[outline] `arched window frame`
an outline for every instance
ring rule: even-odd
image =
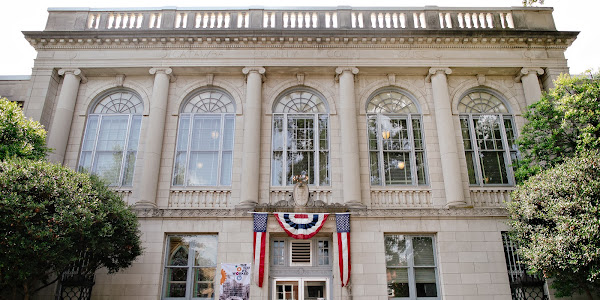
[[[410,185],[415,186],[428,184],[427,163],[421,110],[415,98],[408,93],[398,88],[390,87],[374,91],[366,103],[369,160],[371,185],[378,186]],[[403,156],[401,160],[399,155]]]
[[[143,102],[138,94],[132,90],[126,89],[119,89],[105,92],[98,96],[89,110],[81,148],[78,166],[78,170],[97,174],[109,182],[110,186],[119,187],[128,187],[132,186],[140,133],[143,109]],[[106,159],[118,162],[118,165],[109,166]]]
[[[518,161],[518,148],[515,142],[517,134],[513,115],[509,105],[502,95],[492,90],[485,88],[475,88],[464,93],[460,98],[457,109],[460,118],[461,132],[467,165],[470,186],[507,186],[514,185],[514,174],[510,164],[515,165]],[[485,123],[491,123],[498,128],[492,131],[491,140],[488,132],[486,135],[483,130],[491,126]],[[480,95],[487,95],[483,99]]]
[[[271,160],[271,186],[291,186],[300,181],[304,181],[313,186],[327,186],[331,184],[329,167],[330,151],[329,122],[329,106],[324,96],[316,90],[306,87],[296,87],[285,91],[279,95],[273,105]],[[301,164],[290,165],[293,157],[298,158],[303,162],[303,152],[309,159],[304,169]],[[306,134],[310,135],[303,139],[298,137]]]
[[[235,121],[235,100],[227,91],[214,87],[200,89],[191,93],[186,99],[180,110],[178,126],[172,185],[184,187],[201,186],[231,186]],[[206,160],[202,161],[203,155]],[[205,169],[204,164],[208,164]]]

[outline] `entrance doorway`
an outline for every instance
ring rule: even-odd
[[[273,299],[280,300],[329,300],[329,278],[273,278]]]

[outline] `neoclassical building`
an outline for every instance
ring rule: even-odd
[[[420,8],[357,8],[341,6],[312,8],[191,9],[187,8],[131,9],[50,8],[46,29],[23,33],[38,54],[30,77],[0,77],[0,94],[22,102],[26,115],[41,122],[47,129],[52,161],[83,171],[99,174],[136,210],[141,225],[144,253],[129,269],[109,276],[101,270],[96,275],[91,299],[218,299],[222,275],[217,271],[222,263],[250,263],[254,261],[253,213],[266,212],[264,283],[250,285],[250,299],[435,299],[458,300],[481,299],[544,299],[544,283],[532,287],[522,283],[537,280],[525,276],[512,245],[503,233],[507,230],[505,205],[515,184],[511,165],[520,158],[514,142],[524,122],[522,115],[560,73],[569,73],[564,53],[578,33],[556,30],[550,8],[446,8],[431,6]],[[290,237],[275,218],[272,213],[331,213],[318,234],[303,240]],[[348,285],[341,286],[340,258],[341,251],[335,213],[350,212],[350,276]],[[60,286],[47,289],[39,298],[50,298],[64,291]],[[300,181],[308,185],[308,196],[293,192]]]

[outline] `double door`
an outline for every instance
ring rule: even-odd
[[[273,279],[273,299],[278,300],[330,300],[329,289],[329,278],[313,278],[309,277],[303,278],[296,278],[292,277],[290,278],[277,278]]]

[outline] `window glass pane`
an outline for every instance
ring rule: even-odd
[[[128,151],[126,155],[123,173],[123,180],[122,185],[125,186],[130,186],[132,185],[134,169],[135,165],[136,157],[136,152],[134,151]]]
[[[273,153],[273,156],[271,164],[271,181],[273,186],[279,186],[283,185],[282,178],[283,163],[283,159],[282,152],[278,151],[277,151]]]
[[[326,115],[319,115],[319,149],[322,150],[327,150],[329,149],[328,140],[328,116]]]
[[[329,152],[327,151],[320,151],[319,154],[319,184],[325,186],[330,184],[329,169]]]
[[[187,268],[167,268],[167,272],[166,276],[167,276],[166,282],[167,286],[165,290],[165,297],[185,297],[186,290],[187,274]]]
[[[423,148],[423,144],[421,131],[421,127],[420,120],[418,119],[412,119],[413,128],[413,132],[414,146],[416,150],[422,150]]]
[[[383,150],[411,150],[411,144],[408,135],[408,131],[405,119],[392,119],[388,117],[386,119],[383,115],[381,119],[382,120],[381,129],[382,127]]]
[[[415,153],[416,157],[417,171],[417,176],[418,184],[426,184],[425,167],[425,165],[424,152],[417,152]]]
[[[97,129],[98,125],[98,118],[100,117],[93,115],[95,116],[89,116],[85,131],[85,134],[82,146],[82,151],[92,151],[94,147],[94,144],[96,140]]]
[[[232,153],[230,152],[224,152],[222,156],[221,167],[221,180],[220,185],[231,185],[232,167]]]
[[[431,237],[413,237],[412,241],[413,245],[414,266],[433,266],[435,265],[433,248],[432,239]]]
[[[191,152],[189,160],[189,166],[187,184],[190,185],[211,185],[213,186],[217,184],[218,164],[218,152]]]
[[[381,181],[379,171],[379,152],[370,152],[370,177],[371,185],[380,185]]]
[[[386,266],[408,266],[408,248],[407,248],[405,236],[401,235],[385,235],[385,248]]]
[[[468,170],[469,182],[471,184],[478,184],[477,175],[476,177],[475,169],[474,169],[476,164],[474,160],[475,159],[473,151],[466,151],[465,154],[466,158],[467,170]]]
[[[273,265],[284,265],[285,261],[284,262],[284,257],[285,241],[274,241],[273,244],[273,251],[272,255],[273,261]]]
[[[169,237],[169,257],[167,263],[168,266],[186,266],[188,263],[188,259],[189,247],[188,242],[184,241],[182,237]]]
[[[388,297],[410,297],[409,288],[408,273],[408,269],[404,268],[387,268],[387,274]]]
[[[437,288],[435,274],[435,268],[415,268],[415,278],[417,293],[417,297],[437,297]]]
[[[123,116],[103,116],[101,120],[97,146],[96,151],[121,151],[125,149],[125,140],[127,132],[129,118],[128,114]]]
[[[377,116],[372,115],[368,117],[368,137],[369,149],[372,150],[377,150],[378,148],[378,136],[377,131],[378,133],[377,126]]]
[[[478,146],[480,150],[491,150],[502,149],[504,148],[500,131],[500,124],[497,115],[485,115],[473,119]]]
[[[385,179],[387,185],[402,184],[412,184],[411,171],[411,166],[409,158],[409,153],[401,152],[384,152],[384,161]]]
[[[329,242],[327,241],[318,241],[318,257],[319,255],[318,264],[321,265],[329,265]]]
[[[201,151],[219,150],[220,146],[221,132],[221,116],[195,115],[193,123],[192,131],[191,150],[203,150]]]
[[[494,151],[481,151],[480,154],[480,160],[483,178],[485,184],[508,184],[508,181],[506,171],[506,167],[504,159],[504,152]]]
[[[101,178],[107,182],[112,186],[117,185],[119,180],[121,169],[122,158],[123,152],[118,151],[112,152],[101,152],[97,151],[96,156],[94,160],[93,172],[97,174]]]
[[[217,236],[213,235],[199,235],[197,236],[193,236],[185,237],[185,240],[190,244],[190,248],[194,251],[195,255],[194,266],[216,266],[217,254]]]
[[[326,297],[326,285],[325,281],[304,281],[304,299],[306,300],[321,299],[325,299]]]
[[[136,151],[138,147],[139,138],[141,126],[141,122],[142,118],[141,116],[133,116],[131,119],[131,127],[129,135],[128,145],[127,149],[131,151]]]
[[[188,115],[182,115],[180,118],[177,139],[177,150],[182,151],[187,151],[188,147],[189,128],[190,118]]]
[[[304,174],[309,177],[309,184],[314,184],[314,152],[304,151],[300,152],[288,152],[287,162],[288,166],[288,171],[286,175],[288,185],[292,185],[296,183],[293,181],[293,177],[297,175],[299,176]]]
[[[470,150],[472,149],[472,145],[470,136],[469,123],[468,118],[461,118],[460,120],[461,130],[463,141],[463,145],[465,150]]]
[[[214,298],[214,288],[213,284],[216,270],[215,266],[211,268],[194,268],[194,286],[193,297]]]
[[[273,121],[273,131],[272,135],[273,151],[279,151],[283,150],[284,141],[283,128],[283,116],[279,115],[275,115]]]
[[[185,159],[186,161],[186,152],[178,152],[176,155],[175,163],[174,167],[173,184],[174,185],[184,185],[185,180],[186,164]]]
[[[223,134],[223,146],[222,150],[224,151],[233,150],[234,132],[234,116],[232,115],[227,115],[229,116],[225,116]]]
[[[287,146],[288,150],[314,150],[314,121],[311,117],[299,116],[288,116],[288,137]]]
[[[92,153],[91,151],[87,151],[83,152],[83,150],[80,156],[78,171],[81,172],[91,172],[91,163]]]
[[[504,124],[506,133],[508,146],[510,150],[514,150],[514,151],[518,150],[518,146],[514,143],[515,138],[515,134],[513,126],[512,121],[509,117],[504,119]]]

